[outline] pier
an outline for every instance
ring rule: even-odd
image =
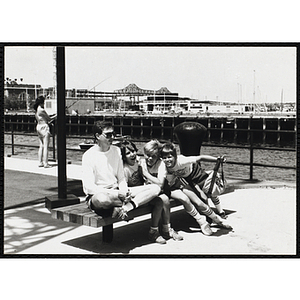
[[[266,144],[270,143],[279,145],[287,143],[292,147],[296,145],[296,129],[297,125],[295,117],[280,116],[221,116],[177,115],[179,116],[165,115],[143,115],[137,112],[132,114],[118,113],[94,114],[73,116],[71,115],[66,115],[66,135],[92,135],[92,127],[95,121],[102,120],[108,120],[112,122],[117,134],[128,135],[135,139],[148,140],[154,138],[162,140],[173,140],[173,129],[179,124],[186,121],[199,122],[208,129],[207,133],[206,142],[249,142],[251,137],[251,132],[253,132],[254,143]],[[36,126],[34,114],[5,114],[5,131],[24,132],[35,132]]]

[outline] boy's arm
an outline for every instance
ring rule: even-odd
[[[158,186],[162,187],[163,181],[161,184],[160,180],[156,177],[152,176],[148,171],[145,159],[141,159],[140,164],[142,168],[143,175],[146,179],[155,184],[160,185]]]
[[[214,162],[218,161],[217,160],[217,158],[209,155],[200,155],[197,160],[198,161]]]
[[[162,161],[158,169],[158,177],[157,177],[161,187],[163,186],[166,179],[167,170],[165,165]]]
[[[223,156],[216,158],[218,157],[214,157],[209,155],[200,155],[199,157],[200,159],[198,161],[214,162],[215,162],[219,159],[217,158],[220,158],[222,162],[226,162],[226,158],[224,154]]]
[[[207,155],[200,155],[198,156],[184,156],[184,158],[181,158],[181,161],[184,163],[193,163],[202,161],[211,162],[216,162],[218,158],[213,156]],[[226,160],[225,156],[222,156],[221,159],[222,159],[224,163]]]

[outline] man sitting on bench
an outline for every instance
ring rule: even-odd
[[[83,190],[87,196],[86,199],[88,207],[99,215],[105,217],[117,217],[124,220],[127,216],[127,212],[149,202],[157,196],[160,192],[160,187],[154,184],[141,190],[139,187],[128,187],[124,174],[123,163],[121,156],[121,152],[119,147],[112,145],[114,134],[112,123],[105,121],[97,121],[93,127],[93,132],[97,143],[84,153],[82,159],[82,175]],[[162,211],[162,203],[157,203],[160,207]]]

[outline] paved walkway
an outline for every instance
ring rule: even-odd
[[[150,223],[148,215],[128,222],[121,222],[114,224],[114,241],[109,244],[102,243],[101,236],[101,228],[93,228],[74,224],[52,219],[49,211],[44,207],[44,203],[34,203],[23,206],[4,210],[4,254],[70,254],[83,255],[87,254],[140,255],[296,255],[296,184],[280,182],[257,182],[253,183],[231,179],[230,184],[236,188],[233,192],[225,194],[220,197],[223,206],[228,213],[228,220],[235,230],[230,231],[213,226],[214,235],[209,237],[203,235],[192,218],[181,207],[174,209],[171,218],[172,225],[184,237],[184,241],[176,242],[170,239],[165,246],[151,243],[147,240],[147,234]],[[38,161],[9,157],[5,157],[5,170],[16,170],[24,180],[19,183],[24,184],[29,173],[42,174],[40,181],[44,181],[51,176],[57,176],[57,166],[50,169],[38,168]],[[67,178],[79,180],[81,176],[81,169],[79,165],[67,164]],[[5,189],[11,188],[9,182]]]

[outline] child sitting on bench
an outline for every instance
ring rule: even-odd
[[[166,240],[171,238],[176,241],[183,240],[183,237],[178,234],[171,226],[170,221],[170,189],[166,181],[164,181],[165,167],[160,158],[160,151],[161,145],[158,140],[152,140],[147,143],[143,146],[144,153],[144,157],[141,161],[142,173],[145,179],[145,184],[156,184],[160,186],[162,190],[159,197],[163,203],[163,208],[161,217],[162,221],[162,237],[166,239]]]
[[[192,203],[196,206],[197,210],[213,220],[212,221],[221,226],[228,229],[233,229],[224,219],[222,219],[219,215],[215,214],[213,210],[205,203],[207,201],[207,197],[204,192],[199,189],[199,194],[197,195],[189,184],[182,184],[181,178],[187,178],[195,184],[200,183],[201,172],[198,168],[197,162],[202,161],[207,161],[216,162],[217,158],[208,155],[190,156],[178,155],[174,144],[172,143],[165,143],[162,148],[161,153],[161,157],[166,166],[167,172],[166,177],[171,187],[172,191],[176,191],[177,194],[181,191],[188,196]],[[217,208],[221,209],[220,202]],[[170,195],[173,197],[174,192]]]
[[[169,200],[171,197],[180,201],[183,205],[186,211],[196,220],[200,227],[203,234],[211,236],[212,232],[208,223],[206,220],[205,216],[201,216],[189,199],[182,191],[176,191],[171,189],[168,183],[165,179],[166,172],[166,168],[165,164],[161,161],[160,153],[162,146],[160,142],[156,140],[152,140],[144,145],[144,149],[145,159],[142,163],[143,171],[144,175],[148,181],[158,184],[164,187],[164,194],[161,194],[160,196],[164,203],[163,215],[165,219],[165,226],[170,223],[170,204]]]
[[[121,150],[122,158],[124,166],[124,172],[127,183],[129,188],[130,195],[130,200],[125,202],[121,208],[117,208],[119,211],[119,215],[127,214],[127,212],[135,208],[144,204],[148,203],[153,206],[151,217],[151,226],[148,235],[149,240],[161,244],[166,244],[166,240],[160,235],[158,227],[159,227],[159,222],[162,212],[163,207],[163,203],[160,198],[156,197],[160,194],[160,186],[156,184],[152,184],[144,185],[145,180],[144,179],[141,166],[137,154],[137,149],[134,143],[128,141],[124,141],[121,146]]]

